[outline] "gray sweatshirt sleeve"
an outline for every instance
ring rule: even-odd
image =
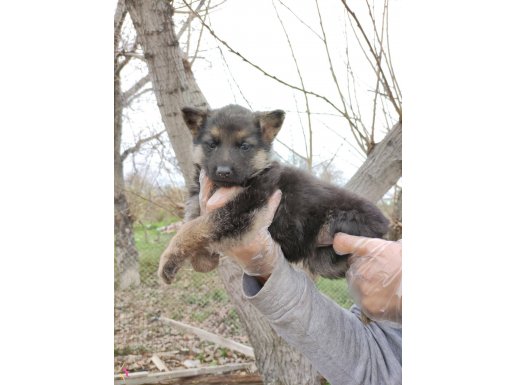
[[[365,324],[360,321],[360,309],[355,305],[349,310],[342,308],[320,292],[305,273],[295,269],[282,257],[265,285],[261,286],[256,278],[243,274],[243,290],[246,297],[270,322],[275,331],[291,345],[303,353],[320,373],[333,385],[401,385],[401,329],[387,323],[373,322]]]

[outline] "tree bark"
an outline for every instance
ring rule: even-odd
[[[398,181],[402,174],[402,123],[398,122],[388,133],[381,142],[374,147],[363,164],[348,182],[345,186],[345,188],[373,202],[376,202],[383,197],[388,190]]]
[[[246,330],[256,358],[256,365],[265,385],[309,385],[320,384],[321,377],[309,361],[302,354],[291,347],[280,337],[276,334],[262,314],[257,311],[243,296],[241,281],[243,272],[237,264],[228,258],[222,258],[218,270],[220,276],[242,323]]]
[[[204,96],[197,85],[190,67],[180,48],[175,32],[172,18],[173,10],[169,2],[162,0],[127,0],[126,5],[143,48],[145,57],[161,116],[180,168],[187,184],[189,183],[193,175],[192,146],[191,134],[182,119],[181,108],[188,106],[207,108],[208,104]]]

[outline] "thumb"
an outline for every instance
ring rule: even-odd
[[[267,228],[269,227],[272,222],[275,215],[275,213],[281,201],[282,197],[282,191],[280,190],[276,190],[269,199],[266,208],[264,215],[265,222],[267,223]]]
[[[387,241],[379,238],[371,238],[359,236],[355,236],[343,233],[337,233],[334,238],[333,247],[336,253],[340,255],[347,254],[352,254],[364,257],[372,255],[378,250],[392,243],[391,241]]]

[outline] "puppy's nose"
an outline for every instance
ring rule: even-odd
[[[216,175],[220,177],[225,178],[229,177],[232,173],[232,171],[230,167],[226,166],[218,166],[216,171]]]

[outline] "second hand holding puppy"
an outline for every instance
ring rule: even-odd
[[[268,228],[272,222],[276,211],[280,203],[282,195],[281,191],[277,189],[269,199],[267,204],[256,217],[256,222],[251,231],[244,235],[244,240],[238,246],[234,246],[224,250],[218,250],[225,255],[229,256],[239,264],[247,275],[255,276],[262,284],[268,279],[277,260],[283,256],[280,246],[273,240],[268,230]],[[244,188],[237,186],[217,189],[213,195],[209,197],[214,186],[213,182],[206,176],[204,172],[200,173],[200,191],[199,198],[200,202],[201,214],[208,213],[223,206],[241,192]]]

